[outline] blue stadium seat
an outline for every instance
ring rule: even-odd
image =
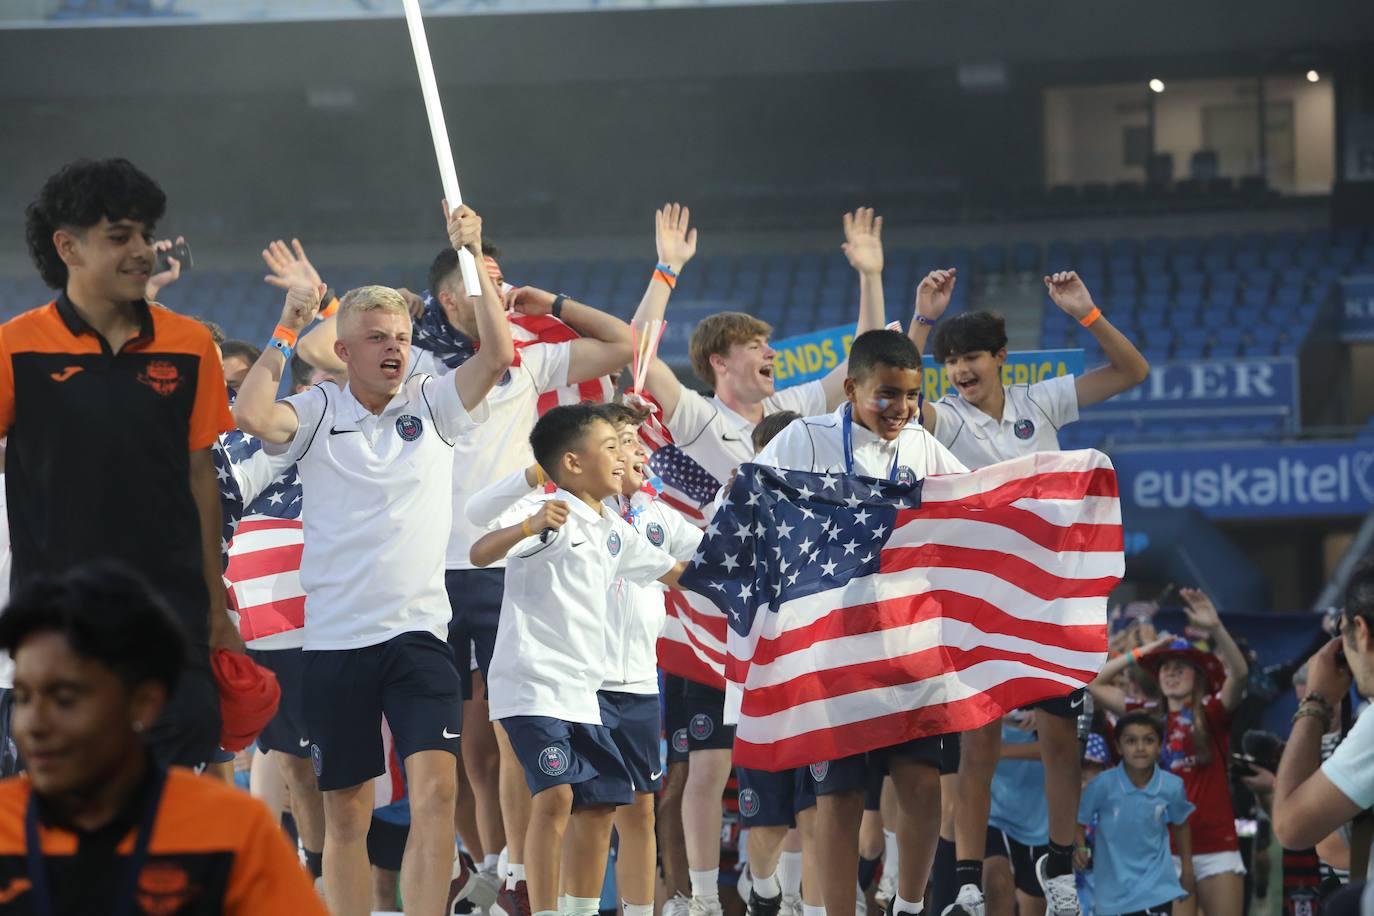
[[[1247,288],[1256,287],[1268,289],[1274,285],[1275,271],[1265,268],[1258,268],[1242,272],[1242,286]]]
[[[1202,267],[1209,273],[1213,274],[1230,270],[1232,265],[1230,256],[1228,252],[1208,251],[1202,256]]]
[[[1206,285],[1206,275],[1197,271],[1185,271],[1175,273],[1178,287],[1181,291],[1188,291],[1195,290],[1200,291],[1204,289]]]
[[[1268,304],[1272,299],[1272,295],[1266,288],[1256,287],[1246,287],[1242,292],[1241,303],[1247,307],[1262,307]]]
[[[1199,290],[1181,290],[1175,294],[1177,305],[1182,308],[1194,311],[1200,309],[1204,300],[1203,293]]]
[[[1234,307],[1238,300],[1238,291],[1235,287],[1219,288],[1213,287],[1207,297],[1208,308],[1229,309]]]
[[[1260,268],[1263,263],[1263,258],[1260,251],[1251,249],[1242,249],[1236,253],[1234,260],[1235,268],[1242,273]]]

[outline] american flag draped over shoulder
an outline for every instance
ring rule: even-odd
[[[744,465],[681,584],[710,599],[728,619],[726,677],[743,688],[734,755],[738,766],[774,770],[831,760],[925,736],[975,729],[1016,708],[1070,692],[1091,682],[1107,657],[1106,598],[1125,570],[1116,475],[1105,455],[1087,450],[1037,454],[962,474],[928,478],[912,487],[865,478],[813,474]]]

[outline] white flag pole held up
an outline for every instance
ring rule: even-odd
[[[444,194],[451,209],[463,205],[457,175],[418,0],[402,0],[419,79],[426,109]],[[476,262],[471,253],[464,249],[459,251],[459,262],[467,296],[475,298],[482,294]]]

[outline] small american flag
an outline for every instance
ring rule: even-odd
[[[1036,454],[963,474],[932,477],[912,486],[834,474],[812,474],[745,465],[682,579],[683,586],[709,599],[728,620],[726,678],[744,688],[734,752],[738,766],[774,770],[832,760],[926,736],[976,729],[1012,710],[1086,686],[1106,660],[1106,598],[1125,570],[1116,475],[1105,455],[1087,450]]]

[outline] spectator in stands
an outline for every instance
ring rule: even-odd
[[[59,293],[54,301],[17,317],[0,328],[0,432],[10,435],[6,478],[16,584],[102,557],[117,558],[145,575],[185,624],[193,649],[188,668],[151,737],[159,761],[199,766],[213,759],[220,739],[219,697],[209,664],[211,647],[243,648],[226,612],[220,553],[221,519],[218,484],[211,449],[220,433],[233,428],[218,354],[209,332],[194,320],[151,305],[143,298],[154,260],[151,235],[167,201],[157,184],[125,159],[72,162],[50,178],[27,211],[26,236],[30,253],[45,282]]]
[[[243,340],[231,339],[221,344],[222,361],[226,382],[230,390],[237,392],[245,376],[261,355],[261,349],[253,344]]]
[[[1362,697],[1374,697],[1374,562],[1367,561],[1354,572],[1347,587],[1339,637],[1330,642],[1308,661],[1307,690],[1295,716],[1291,733],[1282,756],[1273,791],[1273,816],[1275,833],[1285,848],[1302,848],[1316,845],[1360,812],[1374,806],[1374,717],[1365,712],[1325,763],[1321,763],[1323,739],[1336,720],[1337,706],[1353,686]]]
[[[182,628],[159,598],[138,577],[111,563],[67,569],[61,577],[31,577],[0,618],[0,645],[16,658],[15,737],[29,767],[28,776],[0,782],[0,899],[31,913],[210,912],[248,916],[324,916],[325,910],[293,852],[263,806],[240,791],[182,768],[164,769],[152,761],[144,740],[185,670],[188,645]],[[131,852],[115,851],[127,837]]]
[[[1245,869],[1240,855],[1228,775],[1231,715],[1243,698],[1249,667],[1242,652],[1228,633],[1211,601],[1199,590],[1181,589],[1189,625],[1209,635],[1220,656],[1196,648],[1185,640],[1157,641],[1146,650],[1136,649],[1106,664],[1091,687],[1096,702],[1119,715],[1134,709],[1156,710],[1166,718],[1166,734],[1160,760],[1165,770],[1183,778],[1189,800],[1197,809],[1189,822],[1192,845],[1192,863],[1197,889],[1194,901],[1207,914],[1242,912]],[[1110,685],[1123,666],[1137,665],[1157,678],[1164,703],[1129,700],[1120,689]],[[1175,907],[1176,913],[1193,912],[1193,901]]]

